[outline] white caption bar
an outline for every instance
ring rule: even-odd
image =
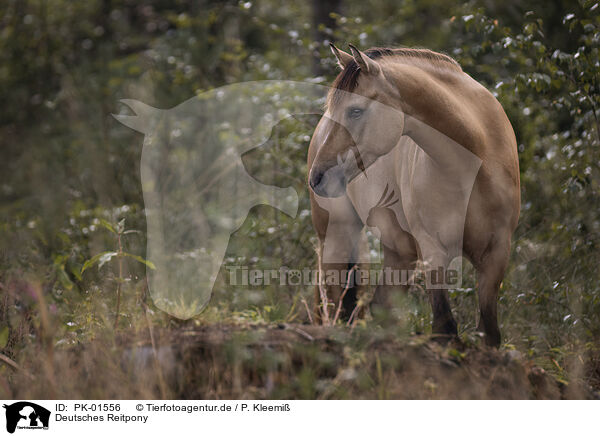
[[[43,435],[95,435],[140,433],[146,435],[192,434],[259,435],[316,435],[353,434],[368,435],[374,431],[384,430],[386,434],[440,434],[508,435],[517,432],[521,434],[572,434],[596,432],[595,422],[598,403],[593,401],[383,401],[171,401],[130,400],[126,401],[16,401],[3,401],[5,412],[0,420],[2,427],[0,434],[39,435],[35,430],[44,430]]]

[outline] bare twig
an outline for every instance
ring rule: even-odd
[[[0,354],[0,361],[4,362],[6,364],[14,370],[24,375],[28,378],[32,380],[36,378],[30,373],[24,369],[18,364],[13,360],[7,356],[1,353]]]
[[[303,330],[300,329],[296,327],[286,324],[286,328],[298,334],[308,340],[312,342],[316,339],[311,335]]]
[[[310,310],[305,298],[303,296],[301,300],[307,312],[308,317],[311,324],[315,324]]]
[[[114,329],[116,329],[118,325],[120,306],[121,293],[122,271],[123,254],[121,238],[121,232],[118,235],[118,251],[119,273],[119,277],[117,285],[117,297],[116,314],[115,318]]]
[[[354,326],[355,322],[357,318],[355,318],[360,308],[361,307],[359,303],[357,303],[350,316],[347,323],[347,326]]]
[[[18,371],[22,370],[21,369],[19,365],[14,361],[7,356],[1,353],[0,354],[0,361],[2,361],[14,369]]]
[[[151,344],[153,353],[155,367],[158,377],[159,386],[161,397],[162,399],[166,399],[166,395],[167,389],[159,359],[155,340],[153,332],[152,325],[147,312],[148,308],[144,301],[141,302],[150,337]]]
[[[56,374],[54,362],[54,346],[53,342],[54,330],[47,307],[41,285],[37,282],[31,283],[31,285],[36,297],[38,304],[40,323],[38,330],[39,331],[40,343],[46,354],[45,358],[43,361],[43,366],[49,385],[49,397],[52,399],[56,399],[56,388],[57,386],[55,374]]]
[[[329,325],[329,304],[328,300],[327,293],[323,285],[322,280],[323,276],[322,263],[321,248],[317,252],[319,272],[318,283],[319,290],[321,303],[322,323],[325,325]]]

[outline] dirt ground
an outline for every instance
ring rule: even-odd
[[[170,399],[556,399],[593,399],[599,397],[590,386],[575,382],[560,382],[515,350],[495,350],[476,343],[452,342],[440,345],[438,338],[422,335],[400,338],[381,330],[337,328],[298,324],[254,325],[205,325],[144,333],[138,336],[126,335],[110,340],[99,338],[88,344],[78,344],[53,351],[51,359],[32,356],[31,365],[3,380],[5,390],[14,398],[46,398],[101,399],[119,398]]]

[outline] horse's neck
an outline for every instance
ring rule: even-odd
[[[420,147],[443,169],[449,172],[462,171],[466,162],[470,166],[479,166],[480,161],[474,151],[481,137],[478,120],[469,113],[471,103],[468,99],[466,89],[470,78],[461,72],[450,70],[446,71],[438,67],[424,68],[409,64],[398,63],[389,66],[386,76],[387,80],[398,90],[400,97],[400,106],[404,114],[403,136],[408,136]]]
[[[400,105],[404,113],[426,126],[434,129],[466,148],[470,150],[472,145],[478,141],[478,129],[475,122],[468,122],[472,118],[469,108],[471,104],[468,99],[466,89],[472,79],[462,72],[453,70],[446,70],[436,65],[423,66],[423,61],[412,65],[409,60],[390,64],[385,75],[388,80],[398,91],[400,95]]]

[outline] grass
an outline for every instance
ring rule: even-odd
[[[351,327],[341,322],[325,326],[263,319],[265,311],[229,312],[213,303],[197,320],[182,321],[174,319],[155,309],[142,290],[123,293],[121,321],[115,331],[109,305],[96,302],[94,318],[83,328],[73,332],[58,322],[58,315],[47,309],[41,287],[33,285],[34,299],[26,316],[20,317],[20,337],[13,328],[0,365],[0,395],[5,398],[94,399],[133,398],[160,399],[473,399],[595,398],[591,365],[598,365],[598,350],[590,348],[584,353],[565,354],[563,350],[549,350],[553,357],[548,362],[540,355],[531,356],[509,344],[498,350],[486,348],[477,334],[464,331],[459,339],[443,347],[426,334],[415,334],[402,325],[384,329],[362,319]],[[11,308],[4,306],[2,313],[11,312]],[[4,291],[5,305],[9,295]],[[301,304],[297,311],[305,311]]]

